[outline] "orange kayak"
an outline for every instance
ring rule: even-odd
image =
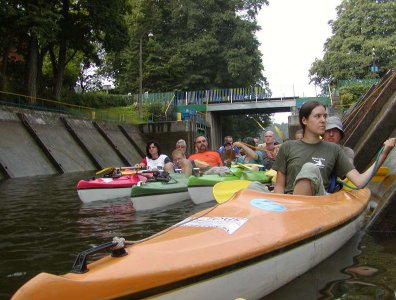
[[[12,299],[139,299],[145,298],[166,299],[234,299],[239,297],[247,299],[259,299],[305,272],[332,254],[351,238],[363,226],[371,191],[365,189],[354,191],[342,191],[326,196],[312,197],[265,193],[245,189],[235,194],[231,200],[200,212],[142,242],[125,247],[127,255],[120,257],[107,256],[88,265],[85,273],[80,274],[70,273],[60,276],[44,273],[39,274],[19,289]]]

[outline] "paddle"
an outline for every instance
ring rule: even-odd
[[[247,164],[237,163],[237,166],[243,169],[251,170],[255,170],[259,168],[263,168],[264,166],[265,165],[257,164],[249,163]]]
[[[116,168],[118,168],[122,170],[128,169],[133,170],[137,169],[136,168],[131,166],[129,167],[108,167],[101,170],[95,173],[98,175],[102,174],[103,173],[109,173],[113,172]],[[130,173],[127,171],[128,173],[126,174],[133,174],[135,173]]]
[[[286,139],[282,131],[276,126],[274,126],[274,128],[279,137],[281,138],[283,142],[286,140]]]
[[[214,185],[213,190],[213,194],[215,199],[218,203],[222,203],[230,199],[234,194],[235,193],[242,189],[244,189],[248,187],[252,182],[248,180],[231,180],[233,181],[228,181],[220,182]]]

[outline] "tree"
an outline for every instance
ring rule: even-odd
[[[263,130],[262,128],[268,127],[271,123],[270,116],[261,114],[254,114],[252,115],[236,115],[226,116],[221,119],[222,129],[222,136],[226,136],[229,135],[233,137],[234,141],[241,140],[247,137],[260,137]]]
[[[57,38],[56,45],[51,46],[49,51],[54,72],[54,95],[55,99],[60,99],[63,82],[64,71],[66,66],[73,58],[78,51],[81,51],[87,58],[98,62],[98,58],[97,54],[100,47],[108,51],[119,50],[126,39],[126,28],[123,19],[123,15],[127,10],[127,6],[124,0],[111,1],[101,0],[92,0],[78,1],[62,0],[59,4],[59,9],[61,17],[59,23],[60,30]]]
[[[337,7],[337,20],[328,22],[332,28],[333,36],[327,40],[324,47],[325,53],[322,60],[316,59],[310,69],[310,77],[311,81],[318,85],[322,85],[323,89],[327,89],[327,84],[335,84],[337,80],[371,78],[374,74],[369,70],[373,63],[373,48],[375,48],[375,62],[379,69],[379,76],[384,75],[388,69],[393,68],[396,64],[396,2],[392,0],[343,0],[341,4]]]
[[[266,85],[266,80],[262,75],[263,68],[260,53],[258,49],[259,44],[253,33],[259,29],[256,22],[255,17],[262,5],[267,4],[267,0],[221,0],[182,0],[154,1],[130,0],[131,14],[126,18],[129,27],[130,41],[121,53],[109,53],[108,58],[116,80],[116,85],[121,92],[138,92],[139,41],[142,36],[143,60],[143,82],[145,91],[193,90],[220,87],[232,87],[251,86],[257,84]],[[153,37],[149,39],[146,34],[152,31]]]
[[[123,15],[128,9],[124,0],[107,1],[103,0],[84,0],[80,1],[62,0],[19,0],[9,1],[1,0],[0,21],[2,38],[0,45],[2,53],[2,79],[1,84],[5,83],[4,75],[7,69],[8,58],[10,51],[15,51],[24,58],[22,60],[26,65],[27,72],[17,79],[26,78],[26,89],[29,95],[34,99],[42,76],[42,68],[45,60],[49,55],[53,70],[53,77],[52,82],[54,99],[60,99],[66,67],[73,59],[77,53],[82,53],[86,62],[92,61],[99,62],[97,54],[101,48],[109,51],[118,50],[123,46],[126,36],[126,30]]]

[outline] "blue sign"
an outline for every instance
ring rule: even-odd
[[[274,211],[278,212],[283,211],[288,209],[284,206],[278,203],[265,199],[252,199],[250,202],[251,205],[260,209],[266,210],[269,211]]]

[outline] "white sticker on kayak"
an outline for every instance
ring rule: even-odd
[[[109,183],[113,181],[113,179],[111,178],[102,178],[102,181],[106,183]]]
[[[194,227],[201,227],[220,228],[224,230],[229,234],[232,234],[237,230],[248,220],[247,218],[227,217],[200,217],[200,218],[192,220],[181,225],[181,226]]]

